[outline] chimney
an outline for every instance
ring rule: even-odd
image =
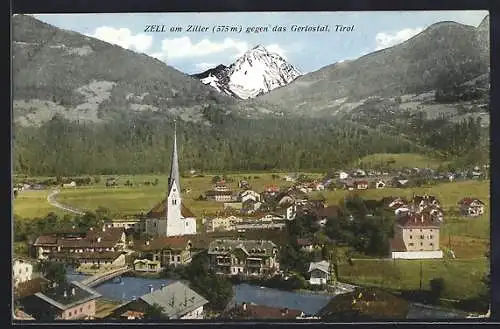
[[[76,290],[77,289],[73,288],[71,290],[71,295],[74,296],[76,295]]]
[[[243,311],[246,311],[247,309],[247,304],[248,303],[244,302],[243,301],[242,306]]]
[[[67,298],[68,297],[67,292],[65,289],[63,293],[64,298]]]

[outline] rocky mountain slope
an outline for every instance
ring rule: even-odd
[[[368,54],[352,61],[332,64],[314,72],[302,76],[286,86],[257,98],[258,101],[272,104],[278,108],[291,114],[303,115],[330,116],[339,112],[355,109],[369,99],[375,97],[390,98],[400,96],[407,99],[419,95],[430,95],[440,88],[445,88],[449,85],[459,85],[489,72],[489,20],[487,16],[478,28],[453,22],[442,22],[432,25],[419,34],[404,42],[395,46]]]
[[[252,98],[267,93],[272,90],[286,85],[294,80],[301,74],[298,70],[279,55],[268,51],[264,47],[259,45],[248,51],[229,66],[220,65],[199,74],[193,76],[199,78],[203,83],[211,86],[220,92],[240,98],[245,99]]]
[[[16,122],[25,125],[37,125],[48,120],[57,113],[68,119],[92,122],[110,121],[117,116],[132,115],[137,112],[151,112],[161,116],[180,116],[181,119],[196,122],[203,121],[203,111],[208,105],[217,106],[245,116],[258,117],[259,109],[239,106],[234,98],[220,93],[196,79],[177,70],[156,59],[74,32],[60,29],[25,15],[17,15],[12,18],[13,54],[13,77],[14,117]]]

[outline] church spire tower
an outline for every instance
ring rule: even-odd
[[[168,181],[168,193],[170,193],[174,182],[177,187],[177,188],[180,192],[181,189],[180,184],[180,178],[178,160],[177,144],[176,133],[176,120],[174,120],[174,138],[172,154],[170,175]]]

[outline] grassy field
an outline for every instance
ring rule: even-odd
[[[339,265],[339,275],[341,281],[347,281],[356,284],[370,286],[376,286],[389,289],[406,290],[418,290],[420,285],[420,261],[416,260],[354,260],[353,265],[345,264]],[[482,292],[483,286],[480,282],[489,265],[485,259],[445,259],[441,260],[426,260],[422,261],[422,277],[423,289],[430,289],[428,282],[434,278],[443,278],[445,281],[445,289],[442,297],[452,299],[464,299],[474,297]]]
[[[376,153],[364,157],[356,161],[353,165],[355,166],[359,166],[363,165],[372,168],[378,166],[391,169],[414,168],[431,168],[435,169],[442,165],[445,165],[449,163],[444,161],[419,154],[409,153],[394,154],[386,153]]]
[[[19,193],[17,197],[13,202],[13,212],[14,214],[24,218],[29,218],[42,217],[47,215],[48,213],[53,212],[57,214],[62,215],[67,213],[51,205],[47,202],[47,198],[49,191],[24,191]]]

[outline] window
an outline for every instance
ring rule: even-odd
[[[410,243],[407,245],[411,246],[414,246],[414,243]]]
[[[410,235],[409,238],[412,239],[412,235]]]
[[[80,310],[80,312],[83,312],[83,307],[81,307]]]
[[[188,227],[188,222],[186,222],[186,227]]]
[[[91,307],[90,303],[88,306],[88,309],[92,308]]]
[[[421,241],[420,245],[423,246],[423,243]]]
[[[19,272],[20,275],[22,273],[22,269],[20,267]]]
[[[420,239],[424,239],[424,235],[420,235]]]
[[[181,261],[181,257],[179,256],[177,256],[177,261],[180,262]]]
[[[72,316],[72,312],[69,312],[69,316],[71,317]]]
[[[429,238],[432,239],[433,239],[433,235],[430,235]]]
[[[433,246],[433,243],[430,243],[430,246]]]

